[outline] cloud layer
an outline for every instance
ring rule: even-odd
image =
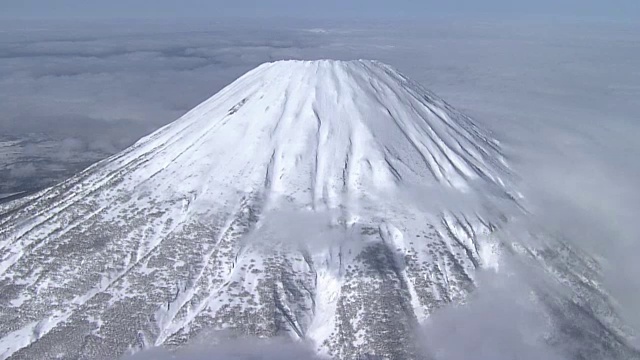
[[[617,300],[624,319],[640,329],[640,282],[635,275],[640,273],[637,257],[640,252],[640,226],[635,218],[640,212],[640,193],[636,185],[640,176],[639,122],[640,75],[635,59],[640,58],[640,32],[637,27],[600,23],[508,23],[437,21],[428,24],[366,23],[135,23],[104,24],[52,23],[4,23],[0,30],[0,136],[24,137],[35,132],[50,145],[42,147],[43,141],[2,150],[2,185],[50,175],[52,170],[41,162],[26,161],[47,153],[46,161],[63,167],[91,153],[94,160],[123,149],[145,134],[173,120],[245,72],[262,62],[288,58],[308,59],[327,58],[372,58],[391,64],[494,131],[505,147],[535,219],[545,228],[558,232],[602,260],[608,287]],[[505,297],[500,303],[479,299],[477,305],[433,319],[439,326],[468,335],[485,313],[504,308],[527,321],[536,317],[518,299]],[[510,338],[519,334],[517,329],[496,324],[496,331]],[[460,359],[455,349],[443,349],[442,359]],[[476,351],[484,351],[479,342],[467,344]],[[471,323],[460,328],[467,318]]]

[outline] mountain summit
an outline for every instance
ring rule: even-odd
[[[131,184],[145,186],[179,199],[190,199],[190,207],[209,201],[220,202],[220,189],[230,195],[236,191],[267,195],[269,200],[288,196],[298,203],[318,208],[335,208],[354,198],[410,183],[419,183],[426,186],[439,184],[461,190],[468,189],[475,180],[502,186],[505,167],[495,141],[465,117],[437,98],[386,65],[370,61],[325,61],[283,61],[265,64],[248,73],[177,121],[159,130],[109,162],[108,168],[127,169]]]
[[[94,165],[65,182],[29,197],[0,205],[0,359],[81,358],[110,359],[155,345],[178,346],[209,329],[230,329],[244,334],[268,337],[285,336],[310,342],[320,354],[342,359],[372,356],[394,359],[419,358],[414,338],[417,326],[441,306],[462,302],[476,286],[476,270],[497,266],[505,247],[490,236],[507,218],[490,203],[494,200],[517,205],[519,194],[511,185],[511,175],[496,139],[446,103],[387,65],[372,61],[280,61],[259,66],[172,123],[144,138],[124,151]],[[550,269],[565,253],[559,245],[549,245],[544,252],[528,248],[522,252]],[[567,264],[562,275],[576,285],[577,274],[596,271],[589,261]],[[615,350],[623,347],[614,331],[598,333]],[[580,283],[580,294],[601,294],[596,287]],[[597,308],[608,309],[604,299]]]

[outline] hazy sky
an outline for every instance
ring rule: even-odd
[[[592,17],[618,19],[628,19],[640,17],[640,1],[636,0],[543,0],[533,1],[489,0],[485,1],[469,0],[442,1],[428,0],[332,0],[314,1],[304,0],[299,1],[283,0],[182,0],[114,0],[108,1],[86,0],[3,0],[0,4],[0,16],[7,18],[74,18],[169,17],[217,17],[234,16],[263,17],[310,17],[317,18],[356,17],[422,17],[432,15],[456,15],[525,16]]]

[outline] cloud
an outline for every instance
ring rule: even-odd
[[[10,177],[19,178],[24,178],[36,175],[37,169],[34,164],[29,163],[25,163],[27,164],[16,164],[11,167],[9,171],[9,175]]]
[[[117,122],[122,120],[144,123],[150,131],[175,119],[211,95],[243,73],[263,62],[281,58],[296,57],[300,50],[318,43],[312,36],[298,31],[283,31],[276,29],[260,31],[250,25],[235,32],[213,26],[206,30],[191,30],[187,27],[176,30],[166,27],[148,27],[145,31],[117,29],[109,32],[99,27],[82,30],[82,37],[78,38],[78,29],[53,26],[53,37],[38,31],[11,30],[1,38],[0,72],[7,75],[0,78],[0,109],[4,110],[0,122],[0,130],[11,131],[18,125],[23,132],[26,126],[20,124],[27,118],[42,124],[48,119],[59,120],[66,117],[78,119]],[[33,130],[41,130],[34,123]]]
[[[640,330],[640,315],[638,307],[640,303],[640,283],[636,276],[640,271],[640,265],[635,259],[640,250],[640,225],[635,217],[640,211],[640,196],[635,179],[640,179],[640,167],[635,160],[640,154],[631,135],[640,132],[640,127],[632,124],[616,124],[630,135],[599,133],[602,123],[589,124],[584,122],[579,126],[586,135],[569,131],[568,136],[577,140],[569,144],[552,137],[533,149],[521,152],[527,162],[519,167],[520,173],[528,179],[528,191],[533,218],[540,224],[554,233],[560,234],[571,243],[596,257],[602,266],[604,286],[615,300],[616,309],[625,321]],[[635,338],[635,347],[640,346],[640,339]],[[594,140],[587,138],[595,134]]]
[[[280,247],[285,249],[296,248],[315,253],[339,246],[344,243],[355,244],[354,237],[360,236],[358,232],[345,231],[344,216],[337,211],[317,211],[288,208],[286,204],[280,204],[281,208],[274,210],[268,210],[261,215],[261,219],[256,229],[242,240],[245,246],[254,246],[258,248],[264,248],[271,250],[275,247]]]
[[[625,319],[640,330],[640,281],[634,276],[640,272],[637,256],[640,252],[640,223],[636,218],[640,211],[640,194],[636,184],[640,174],[640,149],[636,138],[640,130],[637,120],[640,77],[635,59],[640,58],[637,28],[608,23],[534,23],[433,20],[428,23],[286,23],[131,23],[117,24],[31,23],[6,25],[0,32],[0,134],[22,135],[32,132],[44,133],[53,142],[62,162],[93,151],[97,159],[132,144],[138,138],[171,121],[259,63],[286,58],[374,58],[393,65],[490,129],[502,142],[534,218],[542,227],[562,234],[575,245],[591,252],[604,263],[605,287],[613,294]],[[459,310],[472,321],[467,326],[479,333],[478,325],[490,321],[481,315],[499,312],[501,306],[519,322],[529,324],[531,310],[525,300],[511,304],[481,296],[475,303]],[[488,339],[475,338],[458,325],[465,319],[449,312],[433,319],[470,338],[469,347],[481,350]],[[43,167],[34,165],[15,169],[14,177],[30,174],[47,177]],[[330,213],[320,221],[300,219],[302,223],[329,231]],[[505,323],[496,324],[495,332],[508,337],[520,330]],[[417,194],[444,203],[453,199],[446,194],[433,194],[426,190]],[[41,153],[41,147],[30,145],[22,150],[31,157]],[[276,236],[294,238],[300,229],[292,228]],[[534,331],[540,329],[532,318]],[[457,357],[455,350],[445,356]]]
[[[195,339],[187,346],[174,352],[159,348],[142,351],[132,356],[126,357],[122,360],[208,360],[212,359],[221,360],[306,360],[319,359],[307,344],[296,342],[283,338],[277,338],[267,339],[232,336],[230,332],[220,331],[206,332]]]
[[[550,360],[560,360],[564,358],[557,351],[546,344],[545,337],[551,332],[551,325],[536,300],[532,289],[521,275],[514,273],[500,274],[492,272],[479,273],[479,287],[465,304],[442,309],[433,314],[424,325],[421,333],[422,349],[435,360],[464,360],[470,358],[500,360],[520,359],[525,360],[545,359]]]

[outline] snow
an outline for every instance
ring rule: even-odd
[[[250,72],[178,120],[142,140],[105,168],[118,167],[136,160],[152,159],[130,174],[132,184],[150,189],[163,189],[165,195],[189,204],[189,211],[201,211],[212,202],[220,202],[220,191],[231,187],[240,192],[262,191],[275,200],[285,195],[318,209],[337,207],[374,190],[386,191],[408,183],[425,184],[429,181],[460,189],[468,189],[472,180],[487,180],[502,188],[500,169],[494,162],[501,157],[490,141],[460,114],[439,110],[444,103],[433,96],[423,96],[424,90],[384,64],[368,61],[282,61],[263,65]]]
[[[316,301],[315,316],[307,331],[308,338],[314,341],[318,348],[324,340],[329,338],[330,334],[334,331],[335,325],[335,319],[336,307],[340,292],[341,284],[342,284],[339,273],[334,269],[324,267],[317,273]]]
[[[4,336],[0,341],[0,359],[6,359],[12,354],[21,348],[29,345],[35,340],[34,335],[34,331],[38,324],[38,322],[33,322],[18,330],[12,332]]]
[[[233,305],[234,311],[251,310],[248,301],[275,301],[293,336],[312,340],[322,352],[329,352],[326,343],[338,330],[337,307],[340,300],[362,304],[350,321],[358,330],[354,347],[364,347],[373,335],[367,310],[378,294],[359,294],[355,287],[378,289],[377,278],[364,276],[366,266],[383,266],[372,273],[388,271],[407,291],[413,319],[425,320],[429,313],[423,301],[454,299],[462,293],[459,282],[471,278],[477,256],[489,267],[498,262],[488,246],[478,249],[478,237],[484,221],[476,214],[454,215],[443,208],[427,216],[422,197],[406,198],[418,187],[464,194],[498,194],[506,198],[513,193],[508,170],[497,145],[490,135],[436,96],[388,66],[374,61],[320,61],[280,61],[259,66],[174,122],[144,138],[126,150],[91,167],[61,185],[32,196],[25,207],[7,219],[0,229],[0,276],[18,283],[21,271],[31,274],[26,285],[41,292],[36,300],[13,296],[11,305],[25,311],[54,302],[58,308],[47,310],[53,320],[45,329],[56,325],[56,312],[70,314],[107,292],[104,312],[140,295],[151,305],[155,334],[144,343],[160,345],[204,318],[212,319]],[[267,240],[260,227],[268,212],[283,209],[309,213],[337,230],[331,234],[312,228]],[[6,356],[35,341],[30,324],[23,324],[22,330],[2,337]],[[368,264],[363,252],[379,242],[391,252],[392,261]],[[53,288],[66,290],[67,305],[50,295]],[[227,313],[214,320],[223,327],[233,325],[234,318]],[[86,318],[102,327],[106,319],[93,312]],[[112,232],[103,243],[83,243],[103,236],[104,228]],[[271,282],[270,293],[261,298],[259,285]],[[269,266],[281,269],[275,279],[264,273]],[[188,233],[193,224],[208,228],[206,232]],[[87,247],[87,252],[74,254],[72,244]],[[32,262],[42,267],[28,273]],[[332,213],[331,219],[323,219],[322,213]],[[247,245],[252,236],[260,242]],[[335,235],[345,241],[324,238]],[[352,284],[343,289],[350,275]],[[300,286],[295,292],[285,286]],[[428,231],[429,223],[439,226]]]
[[[25,326],[8,334],[0,339],[0,359],[4,360],[10,357],[15,352],[29,345],[43,336],[53,329],[56,325],[66,320],[71,315],[58,312],[54,312],[53,314],[39,321],[32,322]]]

